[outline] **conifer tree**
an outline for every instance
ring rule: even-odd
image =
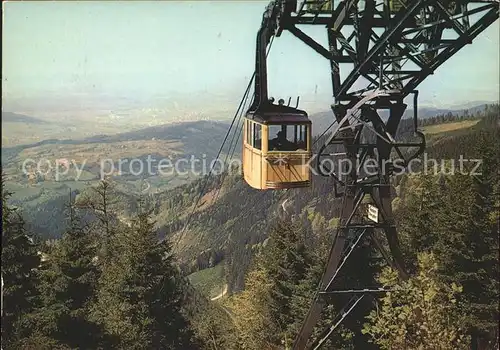
[[[401,224],[403,236],[407,251],[414,252],[430,250],[434,252],[441,268],[440,273],[448,283],[458,282],[463,286],[464,292],[461,297],[465,308],[469,314],[467,325],[474,347],[478,345],[479,340],[494,343],[497,336],[496,327],[499,316],[498,304],[499,292],[498,280],[491,276],[498,276],[498,256],[499,238],[497,229],[498,211],[498,191],[500,183],[497,173],[499,168],[500,150],[493,143],[495,131],[478,131],[474,136],[474,147],[469,151],[482,161],[481,174],[477,175],[467,173],[472,169],[465,169],[465,174],[459,174],[457,168],[453,175],[442,176],[422,175],[418,177],[422,182],[406,201],[405,208],[399,213],[404,219]]]
[[[80,221],[75,212],[70,195],[69,212],[69,224],[67,230],[50,252],[40,272],[40,289],[42,297],[41,306],[31,315],[39,332],[45,336],[71,348],[88,349],[95,349],[104,342],[102,330],[96,324],[89,320],[89,308],[95,297],[95,288],[98,276],[98,268],[95,260],[96,254],[95,242],[90,233],[82,227]]]
[[[311,261],[304,242],[303,233],[299,225],[282,221],[277,221],[270,231],[268,243],[259,257],[257,257],[253,267],[248,274],[245,282],[246,288],[241,294],[236,296],[232,306],[243,347],[249,349],[260,348],[289,347],[294,339],[296,328],[296,319],[304,315],[297,315],[294,301],[300,284],[306,278]]]
[[[481,175],[457,174],[449,177],[447,192],[440,213],[440,224],[437,228],[439,239],[434,249],[443,266],[442,273],[449,282],[456,281],[463,285],[464,291],[463,296],[465,307],[469,314],[468,323],[472,336],[473,343],[477,344],[479,338],[489,339],[492,344],[497,341],[495,335],[499,319],[499,307],[497,301],[499,297],[499,281],[494,277],[499,275],[498,259],[499,239],[495,217],[498,217],[498,208],[495,202],[498,198],[498,187],[500,182],[497,176],[499,166],[500,152],[483,134],[479,134],[476,141],[477,153],[482,160]]]
[[[2,347],[6,349],[12,348],[13,344],[29,333],[29,327],[26,323],[26,315],[33,310],[37,303],[36,279],[36,270],[40,263],[40,258],[32,236],[25,230],[25,222],[15,208],[8,205],[7,200],[12,194],[5,189],[2,177],[2,258],[1,273],[3,282],[2,327]]]
[[[416,253],[420,251],[425,251],[432,248],[438,239],[436,229],[439,219],[438,212],[442,206],[442,195],[436,176],[420,174],[407,179],[407,187],[403,204],[396,214],[400,225],[399,232],[402,243],[402,249],[407,259],[406,264],[410,268],[416,264]]]
[[[368,316],[363,332],[371,336],[373,342],[383,349],[417,350],[421,349],[464,350],[468,348],[468,342],[464,327],[466,315],[456,299],[462,289],[459,285],[443,282],[440,278],[437,260],[432,253],[421,253],[418,257],[418,273],[405,281],[400,281],[396,271],[390,268],[384,268],[379,277],[379,282],[387,289],[391,289],[381,299],[381,305]]]
[[[273,283],[262,266],[257,265],[248,272],[245,282],[245,289],[240,293],[234,296],[231,301],[230,307],[234,316],[234,322],[236,327],[241,348],[247,350],[270,349],[276,348],[279,343],[279,339],[280,327],[273,322],[270,307],[271,301],[271,290],[273,287]]]
[[[203,349],[221,350],[224,349],[238,349],[238,345],[237,332],[233,323],[231,313],[222,305],[222,301],[215,301],[206,299],[206,297],[197,293],[196,300],[191,301],[189,318],[200,344],[203,344]]]
[[[154,224],[150,219],[150,213],[140,213],[133,222],[131,228],[117,233],[113,245],[116,250],[112,260],[103,265],[102,275],[99,282],[98,299],[93,311],[94,319],[103,325],[107,333],[116,339],[115,347],[130,349],[188,349],[193,347],[191,340],[192,336],[189,325],[182,312],[183,292],[181,288],[182,280],[174,264],[170,243],[165,240],[160,242],[154,228]]]
[[[264,263],[264,267],[273,284],[270,294],[271,301],[270,308],[273,322],[282,329],[282,339],[292,343],[294,335],[291,331],[290,327],[294,322],[297,315],[293,315],[292,302],[297,286],[307,277],[307,273],[311,263],[311,259],[304,242],[303,235],[304,234],[299,225],[282,221],[278,221],[272,229],[270,235],[270,241],[263,254]]]
[[[113,246],[114,236],[118,229],[119,223],[114,215],[112,205],[116,203],[116,198],[113,197],[114,184],[108,179],[103,179],[97,186],[89,188],[86,192],[78,197],[74,206],[80,209],[87,215],[87,217],[93,219],[90,223],[93,234],[97,236],[100,243],[97,256],[100,266],[113,259],[114,253],[116,252]]]

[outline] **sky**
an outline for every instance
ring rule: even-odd
[[[254,69],[255,39],[267,1],[234,0],[217,2],[203,1],[159,1],[53,2],[41,1],[3,2],[2,99],[78,95],[134,97],[141,96],[187,96],[194,99],[213,96],[227,96],[237,104]],[[419,86],[421,104],[441,106],[465,103],[471,101],[499,100],[499,25],[498,20],[470,45],[464,48]],[[294,100],[297,95],[331,97],[331,87],[328,61],[316,53],[286,31],[282,36],[274,40],[268,63],[270,95]],[[326,29],[320,25],[303,29],[326,47]]]

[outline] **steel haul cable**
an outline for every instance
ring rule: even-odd
[[[186,222],[177,239],[174,245],[174,249],[177,247],[187,228],[193,215],[194,214],[199,203],[204,194],[209,179],[214,169],[215,162],[214,161],[207,176],[205,176],[201,190],[192,210],[188,216]],[[247,87],[244,95],[233,118],[228,130],[218,151],[217,155],[215,159],[219,159],[220,155],[225,144],[229,136],[235,122],[237,118],[239,112],[243,105],[247,95],[252,83],[255,76],[255,71]]]
[[[243,114],[243,108],[242,108],[247,100],[250,89],[256,74],[255,70],[248,84],[242,99],[234,116],[215,159],[219,159],[224,146],[230,134],[234,124],[237,119],[238,119],[237,125],[240,121]],[[199,202],[203,196],[207,185],[209,177],[213,174],[214,166],[212,165],[208,175],[206,175],[203,183],[202,188],[193,208],[187,219],[185,224],[175,243],[174,247],[177,247],[186,230],[189,225],[191,219],[198,206]],[[266,53],[266,58],[269,53],[272,46],[274,39],[274,35],[271,39],[269,47]],[[231,142],[230,149],[232,145],[232,140]],[[234,134],[232,139],[234,141]],[[222,187],[222,180],[220,185]],[[237,130],[233,133],[236,134]],[[240,128],[240,134],[241,132],[241,126]],[[239,141],[239,135],[237,139]],[[225,159],[227,160],[227,154]],[[234,149],[232,153],[234,154]],[[232,152],[228,152],[228,154]]]
[[[242,132],[243,127],[243,123],[240,123],[245,109],[241,108],[237,123],[237,127],[234,133],[229,146],[229,151],[226,155],[223,165],[224,170],[221,176],[221,180],[218,186],[219,186],[216,192],[216,194],[213,198],[212,203],[214,203],[218,198],[223,184],[228,172],[231,170],[229,169],[225,169],[226,163],[231,160],[233,156],[240,137]],[[266,59],[270,52],[275,37],[273,36],[271,39],[269,46],[266,53]],[[245,102],[248,100],[248,95],[249,89],[247,89],[243,98]],[[255,97],[255,93],[254,93],[251,100],[249,105],[253,105],[252,104]],[[255,76],[255,71],[250,82],[251,84]],[[236,135],[236,142],[232,145]]]

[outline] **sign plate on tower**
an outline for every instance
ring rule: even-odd
[[[371,220],[375,222],[378,222],[378,209],[376,206],[369,204],[368,205],[368,212],[367,210],[368,218]]]

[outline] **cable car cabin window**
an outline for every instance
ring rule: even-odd
[[[248,120],[246,122],[246,143],[251,146],[252,144],[252,122]]]
[[[262,137],[262,127],[260,124],[254,123],[253,124],[253,142],[252,146],[257,149],[260,150],[261,150]]]
[[[269,151],[307,151],[307,125],[269,125]]]
[[[247,119],[246,124],[246,143],[250,146],[256,149],[261,150],[262,148],[262,125],[257,123],[255,123]]]

